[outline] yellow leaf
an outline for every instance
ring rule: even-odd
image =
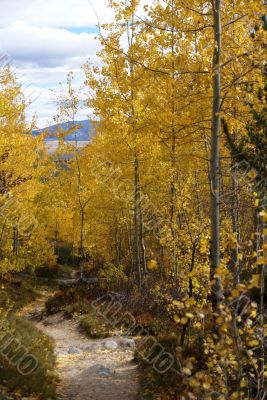
[[[193,378],[189,380],[189,385],[192,387],[196,387],[200,386],[200,382],[197,380]]]
[[[255,199],[254,206],[257,207],[259,206],[260,200],[259,199]]]
[[[257,260],[257,264],[259,265],[263,265],[265,262],[264,257],[259,257]]]
[[[248,342],[248,344],[249,346],[254,347],[259,345],[259,341],[255,339]]]
[[[147,266],[149,270],[151,270],[156,269],[158,265],[156,260],[149,260]]]
[[[224,333],[226,333],[228,331],[228,327],[227,324],[223,324],[221,327],[221,331]]]
[[[255,169],[251,169],[248,174],[248,177],[252,179],[255,179],[257,175],[257,173]]]
[[[240,387],[243,388],[247,386],[247,383],[245,378],[243,378],[240,383]]]
[[[217,317],[216,319],[216,323],[219,325],[223,324],[224,322],[224,318],[220,316],[221,317]]]
[[[185,305],[184,304],[184,303],[180,301],[174,300],[173,302],[173,306],[174,305],[179,309],[183,309]]]
[[[210,385],[211,386],[209,382],[204,382],[203,384],[203,388],[207,390],[210,389]]]
[[[239,393],[237,392],[236,392],[232,393],[232,395],[230,397],[231,400],[237,400],[239,397]]]
[[[254,308],[254,310],[252,310],[250,314],[252,318],[256,318],[257,314],[257,312]]]
[[[248,287],[251,289],[254,288],[258,288],[259,286],[259,276],[260,275],[254,274],[251,279]]]
[[[258,214],[262,217],[262,218],[264,222],[267,222],[267,215],[266,211],[263,211]]]
[[[194,315],[191,313],[186,313],[186,317],[190,319],[194,318]]]
[[[188,376],[192,375],[191,374],[191,370],[187,367],[185,367],[181,369],[182,373]]]

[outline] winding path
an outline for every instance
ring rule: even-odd
[[[36,324],[38,328],[54,339],[55,343],[56,352],[58,359],[58,370],[60,378],[60,384],[58,388],[58,398],[64,400],[137,400],[140,398],[139,393],[139,378],[136,364],[134,362],[133,357],[134,353],[130,343],[124,339],[119,337],[115,337],[106,339],[89,339],[78,330],[78,321],[74,319],[65,319],[62,313],[55,314],[57,315],[50,316],[41,322]]]

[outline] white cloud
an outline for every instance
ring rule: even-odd
[[[95,38],[95,34],[83,33],[77,34],[64,29],[41,27],[32,26],[24,22],[17,22],[5,28],[0,29],[0,40],[2,51],[7,53],[12,59],[16,60],[16,64],[26,66],[32,65],[37,67],[44,66],[58,66],[67,64],[71,64],[72,59],[82,58],[85,59],[95,54],[99,48],[99,43]]]
[[[59,82],[65,83],[67,73],[72,70],[75,74],[74,86],[79,87],[83,82],[84,78],[81,65],[89,59],[95,63],[99,63],[96,53],[99,48],[99,42],[94,39],[95,34],[82,33],[78,34],[71,32],[66,29],[62,29],[32,26],[24,22],[17,22],[5,28],[0,29],[0,43],[2,47],[2,52],[8,54],[12,66],[16,71],[16,75],[21,83],[25,97],[33,102],[27,110],[27,115],[29,119],[35,114],[37,114],[39,127],[44,127],[53,122],[52,119],[56,112],[56,107],[51,89],[57,91]],[[88,110],[81,110],[77,118],[84,119],[88,116]]]
[[[60,94],[65,94],[67,89],[66,84],[66,76],[70,69],[61,67],[59,68],[55,68],[23,69],[18,69],[16,72],[22,85],[22,89],[25,97],[30,104],[27,109],[27,116],[29,121],[35,115],[37,115],[37,124],[40,129],[47,126],[53,124],[53,118],[57,113],[57,104],[56,100]],[[74,72],[73,87],[78,93],[84,81],[84,75],[83,70],[81,68],[72,70]],[[86,97],[85,89],[80,92],[81,105],[80,110],[77,115],[77,119],[82,120],[87,118],[91,111],[83,107],[83,101]],[[63,82],[59,85],[59,81]]]
[[[113,20],[113,13],[108,7],[108,0],[0,0],[0,52],[9,55],[13,68],[17,68],[17,74],[22,85],[25,96],[33,101],[27,112],[29,120],[35,112],[38,116],[39,127],[43,127],[50,123],[56,112],[54,97],[50,89],[56,90],[59,82],[65,82],[67,73],[72,69],[75,73],[75,82],[76,88],[83,83],[83,73],[80,67],[89,58],[95,65],[100,62],[96,55],[99,45],[98,41],[94,40],[98,18],[102,24]],[[77,118],[84,119],[88,116],[89,110],[82,110]]]
[[[39,87],[46,88],[54,87],[60,82],[64,83],[66,79],[65,79],[67,74],[70,70],[70,68],[63,66],[52,68],[53,67],[45,68],[47,67],[34,68],[19,68],[16,70],[16,74],[23,87],[30,86],[35,84],[35,82],[38,82]],[[82,82],[83,78],[83,71],[80,66],[77,68],[71,68],[71,71],[75,73],[75,82],[77,83]]]
[[[59,27],[91,27],[97,25],[97,18],[95,14],[95,11],[102,23],[112,20],[112,12],[107,6],[107,0],[0,0],[0,16],[1,14],[0,26],[6,26],[15,21],[23,21],[32,25],[38,26]]]
[[[32,103],[28,106],[27,111],[27,116],[30,121],[33,116],[37,113],[37,127],[42,128],[48,126],[54,123],[53,118],[57,113],[57,109],[56,96],[51,91],[52,88],[55,92],[55,93],[59,93],[59,91],[65,91],[66,87],[63,86],[59,88],[59,86],[55,85],[51,88],[41,88],[37,86],[31,85],[28,88],[24,89],[24,93],[27,98],[31,99]],[[76,116],[76,120],[82,120],[87,119],[91,111],[82,106]],[[78,90],[80,85],[77,83],[73,85],[74,89]],[[85,98],[85,94],[83,93],[80,98],[81,98],[81,103]]]
[[[99,48],[98,42],[94,39],[98,18],[103,22],[110,22],[112,14],[107,5],[108,0],[4,0],[0,0],[0,52],[7,55],[21,83],[25,97],[32,102],[27,111],[27,115],[30,120],[36,112],[38,116],[38,126],[43,127],[51,123],[56,111],[56,106],[51,89],[57,90],[59,82],[65,82],[67,73],[71,70],[76,74],[74,84],[77,88],[82,84],[84,79],[81,65],[89,58],[95,63],[99,63],[96,53]],[[77,118],[85,119],[91,111],[81,110]]]

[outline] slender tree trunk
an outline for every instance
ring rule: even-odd
[[[127,222],[126,223],[127,241],[128,245],[130,261],[130,276],[133,272],[134,268],[133,251],[132,249],[133,249],[132,237],[131,230],[131,225],[129,228]]]
[[[142,263],[143,271],[142,271],[144,275],[147,274],[146,252],[144,232],[143,213],[142,202],[142,197],[140,181],[140,177],[138,177],[138,185],[139,191],[138,189],[139,199],[139,210],[140,230],[140,247],[141,252],[140,256]]]
[[[236,169],[234,165],[234,159],[232,162],[232,172],[231,176],[232,180],[233,202],[232,211],[231,210],[232,216],[232,227],[233,231],[236,236],[236,241],[235,248],[233,252],[233,265],[234,285],[237,286],[240,282],[240,270],[241,264],[239,258],[239,247],[240,237],[239,214],[239,194],[238,181],[238,177]],[[237,135],[235,131],[235,140],[237,140]]]
[[[162,281],[165,277],[166,276],[164,266],[164,248],[161,243],[159,243],[160,249],[159,247],[160,261],[160,277]]]
[[[176,196],[175,183],[175,174],[176,160],[175,156],[176,148],[176,138],[175,129],[172,129],[172,146],[171,150],[172,154],[171,155],[171,166],[172,172],[170,188],[170,211],[171,231],[173,240],[175,241],[175,200]]]
[[[1,231],[0,237],[0,241],[1,247],[4,247],[4,245],[6,242],[6,240],[4,238],[5,230],[7,223],[7,217],[6,217],[3,224]]]
[[[141,209],[140,212],[140,236],[141,254],[142,259],[143,273],[144,275],[147,274],[148,270],[147,272],[146,252],[146,249],[144,233],[143,218],[143,214]]]
[[[197,242],[195,240],[192,245],[192,252],[191,257],[190,270],[189,268],[190,273],[193,272],[195,266],[195,262],[197,246]],[[181,337],[180,345],[183,347],[185,342],[186,334],[190,327],[190,320],[189,320],[186,325],[183,326]],[[191,298],[193,297],[193,280],[191,276],[190,275],[189,282],[189,294],[188,292],[189,298]]]
[[[141,265],[140,260],[139,232],[139,163],[138,158],[137,151],[135,151],[134,158],[134,233],[135,255],[135,266],[137,277],[137,284],[140,291],[142,288]]]
[[[131,97],[131,124],[133,139],[135,143],[134,152],[134,240],[135,262],[135,267],[137,279],[137,285],[140,292],[142,288],[142,279],[140,257],[140,237],[139,235],[140,231],[139,224],[140,226],[139,213],[140,190],[139,183],[140,176],[139,171],[139,162],[137,145],[136,141],[137,137],[135,115],[135,102],[136,92],[134,76],[134,64],[132,60],[132,52],[134,40],[134,29],[135,21],[134,12],[133,10],[131,17],[131,23],[127,22],[128,49],[129,59],[130,75],[131,85],[130,89]],[[134,5],[131,0],[131,4],[132,10]]]
[[[261,225],[262,227],[262,245],[261,243],[262,249],[263,264],[259,266],[260,268],[259,272],[260,276],[260,307],[259,312],[260,320],[259,318],[260,326],[260,375],[258,387],[258,391],[259,399],[263,399],[266,398],[266,379],[265,375],[266,371],[266,330],[265,326],[266,322],[266,306],[265,302],[266,290],[266,271],[267,249],[267,237],[266,233],[267,229],[267,222],[263,216]],[[262,212],[266,212],[267,198],[266,182],[264,186],[264,192]]]
[[[171,231],[173,246],[173,264],[174,278],[175,288],[178,289],[178,263],[177,244],[175,224],[176,209],[175,205],[176,199],[175,178],[176,160],[176,132],[174,128],[172,130],[172,154],[171,158],[172,172],[170,190],[170,213]]]
[[[174,281],[176,289],[178,289],[178,261],[176,233],[175,224],[176,208],[175,204],[176,200],[176,190],[175,186],[176,176],[176,138],[175,115],[176,110],[175,107],[175,60],[174,62],[175,54],[175,44],[174,7],[174,0],[172,0],[171,3],[172,16],[171,31],[171,53],[172,57],[171,66],[171,91],[171,122],[172,126],[171,133],[171,172],[170,195],[170,212],[171,230],[172,238],[174,249],[173,261]]]
[[[16,257],[18,254],[18,230],[17,226],[14,226],[13,229],[13,253]]]
[[[197,243],[198,242],[194,241],[192,247],[191,261],[190,268],[190,273],[192,273],[194,269],[195,265],[196,252],[197,248]],[[190,298],[193,297],[193,280],[191,276],[190,275],[189,282],[189,296]]]
[[[80,249],[79,253],[80,257],[80,276],[81,280],[83,279],[84,275],[84,268],[85,258],[84,239],[84,228],[85,216],[84,209],[81,205],[80,214],[81,221],[80,232]]]
[[[120,265],[121,257],[121,245],[120,234],[118,225],[118,221],[116,219],[115,224],[115,264],[116,266]]]
[[[218,277],[215,278],[215,271],[220,265],[220,153],[219,149],[220,143],[220,129],[221,121],[220,117],[221,105],[221,75],[220,68],[222,44],[221,9],[221,0],[212,0],[214,27],[214,47],[213,64],[212,68],[213,72],[213,102],[212,117],[211,140],[210,172],[211,176],[211,277],[214,303],[218,304],[221,300],[222,295],[221,290],[221,283]]]
[[[82,185],[82,177],[80,164],[79,159],[79,150],[78,143],[77,132],[75,129],[74,133],[75,139],[75,157],[77,169],[77,190],[79,207],[80,221],[80,233],[79,256],[80,279],[83,280],[84,274],[84,269],[86,258],[85,250],[84,245],[84,237],[85,215],[85,208],[88,202],[88,201],[84,202],[82,199],[81,189]],[[75,124],[75,112],[73,109],[72,121],[73,127]]]

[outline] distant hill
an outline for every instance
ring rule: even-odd
[[[74,125],[79,125],[80,127],[76,132],[77,140],[81,142],[82,141],[86,141],[87,143],[90,139],[92,132],[92,126],[90,121],[88,120],[84,120],[82,121],[75,121],[74,123],[71,121],[59,124],[56,124],[39,130],[35,130],[32,132],[33,136],[37,136],[47,131],[49,132],[49,136],[46,139],[46,141],[53,141],[57,140],[55,133],[61,130],[63,131],[67,131],[71,129]],[[75,141],[75,133],[68,135],[66,137],[67,142],[68,141]]]

